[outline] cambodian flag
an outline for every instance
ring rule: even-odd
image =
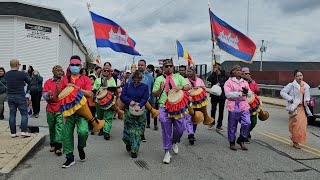
[[[232,55],[242,60],[247,63],[252,63],[253,57],[255,53],[256,49],[256,46],[253,41],[243,34],[229,25],[227,23],[220,19],[209,10],[212,33],[215,41],[216,41],[219,48]]]
[[[115,51],[117,52],[121,52],[137,56],[140,56],[139,52],[135,50],[135,45],[136,45],[135,41],[128,36],[126,32],[123,28],[113,21],[104,17],[98,15],[90,11],[91,16],[95,33],[97,47],[109,47]]]

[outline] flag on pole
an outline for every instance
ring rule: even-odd
[[[136,42],[132,39],[131,39],[123,28],[113,21],[104,17],[98,15],[90,11],[91,16],[93,24],[95,35],[97,47],[109,47],[115,51],[117,52],[121,52],[137,56],[140,56],[139,52],[135,50],[135,48]]]
[[[189,53],[182,47],[181,43],[177,40],[177,45],[178,57],[182,57],[184,58],[188,61],[188,65],[189,67],[192,63],[194,66],[194,62],[193,62],[191,57]]]
[[[219,47],[219,48],[233,56],[234,56],[240,59],[244,62],[248,63],[252,63],[253,57],[255,53],[256,49],[256,46],[252,40],[237,30],[235,29],[225,22],[212,13],[210,9],[209,8],[211,26],[213,37]]]

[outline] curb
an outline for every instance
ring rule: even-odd
[[[8,176],[11,171],[15,168],[26,158],[29,153],[37,147],[42,144],[45,139],[45,135],[40,133],[38,133],[36,137],[35,137],[18,153],[0,170],[0,179],[4,177],[5,178]]]

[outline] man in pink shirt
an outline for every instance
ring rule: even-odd
[[[249,110],[250,106],[246,101],[247,96],[251,97],[252,93],[249,87],[248,82],[241,78],[242,73],[240,65],[235,65],[230,72],[231,77],[226,82],[224,86],[225,94],[227,98],[227,107],[229,112],[228,117],[228,138],[230,145],[230,150],[237,150],[236,145],[235,147],[236,134],[238,122],[241,124],[240,135],[236,142],[240,145],[242,150],[248,150],[244,143],[247,138],[249,132],[250,122],[250,114]]]

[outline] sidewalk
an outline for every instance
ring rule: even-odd
[[[14,168],[18,166],[18,165],[33,149],[39,145],[44,141],[45,135],[40,133],[30,133],[32,137],[25,138],[21,137],[20,134],[19,123],[20,125],[20,114],[17,110],[17,116],[16,120],[17,128],[17,134],[20,137],[11,138],[11,136],[8,119],[9,114],[8,107],[7,103],[5,103],[5,109],[4,113],[5,117],[5,120],[0,120],[0,179],[4,178],[5,179]],[[33,118],[29,118],[28,126],[44,126],[46,121],[45,120],[45,112],[40,113],[40,117],[37,119]]]

